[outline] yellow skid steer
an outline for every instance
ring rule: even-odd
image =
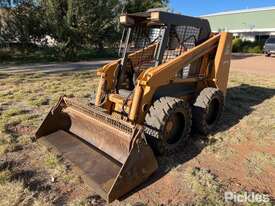
[[[36,138],[61,154],[75,166],[84,180],[96,190],[107,202],[111,202],[122,197],[148,179],[158,168],[157,155],[165,155],[184,149],[183,145],[190,138],[191,124],[200,132],[206,134],[214,130],[223,110],[227,86],[231,55],[232,37],[231,33],[211,33],[208,20],[159,11],[152,11],[122,15],[120,21],[124,28],[119,51],[121,58],[104,66],[97,71],[100,80],[95,98],[89,103],[85,104],[73,99],[61,97],[59,101],[50,111],[36,133]]]

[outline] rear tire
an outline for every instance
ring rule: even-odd
[[[146,126],[145,131],[146,137],[154,152],[160,155],[168,155],[177,152],[181,147],[188,139],[191,130],[192,120],[192,114],[191,109],[188,103],[183,100],[171,97],[163,97],[153,103],[149,110],[146,116],[145,121]]]
[[[206,135],[214,131],[218,122],[221,118],[224,107],[224,96],[222,92],[218,89],[216,88],[204,88],[200,93],[196,99],[196,100],[193,106],[193,122],[194,128],[198,130],[201,133]]]
[[[269,53],[265,53],[266,58],[267,57],[270,57],[272,55]]]

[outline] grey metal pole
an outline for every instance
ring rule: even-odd
[[[157,57],[156,61],[155,66],[160,66],[158,65],[162,64],[163,57],[166,49],[169,36],[170,29],[170,25],[166,25],[166,29],[165,27],[163,31],[161,32],[164,32],[160,35],[162,35],[159,48],[158,50]]]

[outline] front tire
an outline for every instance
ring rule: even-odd
[[[271,53],[266,52],[265,55],[266,57],[270,57],[271,55]]]
[[[153,103],[149,110],[146,116],[145,120],[145,124],[148,129],[147,131],[145,130],[146,137],[149,143],[152,147],[155,153],[162,155],[168,155],[177,152],[181,147],[188,139],[191,130],[192,120],[192,114],[191,109],[188,103],[183,100],[171,97],[163,97]]]
[[[222,92],[218,89],[216,88],[204,88],[200,93],[196,99],[196,100],[193,106],[193,120],[194,128],[198,130],[202,134],[206,135],[214,131],[218,122],[221,118],[224,107],[224,96]]]

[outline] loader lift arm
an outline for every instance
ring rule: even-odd
[[[230,65],[231,51],[231,45],[230,43],[232,38],[231,34],[227,33],[221,33],[216,35],[215,35],[205,42],[198,46],[190,50],[173,60],[156,68],[151,68],[145,71],[140,77],[136,88],[136,92],[143,92],[144,94],[135,93],[133,100],[133,102],[140,102],[140,106],[133,107],[130,113],[130,118],[133,122],[138,113],[143,113],[137,109],[140,108],[144,108],[147,103],[152,101],[152,99],[155,93],[158,88],[164,85],[173,84],[173,82],[177,82],[186,83],[192,82],[196,83],[201,82],[209,86],[214,86],[218,88],[226,95],[226,91],[228,79],[228,74]],[[185,66],[203,57],[208,58],[211,53],[215,54],[214,66],[213,64],[211,69],[206,65],[202,65],[202,69],[197,76],[191,77],[184,79],[177,79],[176,74]],[[140,120],[138,121],[143,121],[145,116],[139,116]],[[198,84],[197,93],[201,90]],[[138,97],[143,96],[142,100]]]
[[[184,84],[185,83],[197,83],[199,82],[209,86],[214,86],[220,89],[226,95],[226,91],[231,54],[231,41],[232,37],[231,34],[225,32],[214,35],[206,41],[198,46],[193,48],[174,59],[157,67],[150,67],[139,76],[133,97],[133,101],[129,116],[129,119],[134,122],[136,121],[140,122],[144,121],[145,115],[145,111],[142,111],[143,108],[147,107],[148,103],[152,101],[154,95],[157,89],[165,85],[172,84],[175,82]],[[213,65],[208,65],[208,61],[201,65],[200,73],[195,76],[188,77],[185,79],[181,79],[177,78],[177,73],[187,65],[202,58],[208,59],[211,54],[215,57]],[[113,80],[112,72],[113,64],[110,64],[109,70],[105,71],[99,70],[99,74],[103,75],[105,80],[108,74]],[[138,51],[128,58],[132,58],[137,54],[139,55],[141,51]],[[196,88],[196,92],[200,92],[200,84],[198,84],[198,88]],[[143,116],[139,115],[138,121],[136,118],[137,114],[144,114]],[[154,45],[148,48],[150,49],[154,46]],[[112,87],[109,83],[108,87]]]

